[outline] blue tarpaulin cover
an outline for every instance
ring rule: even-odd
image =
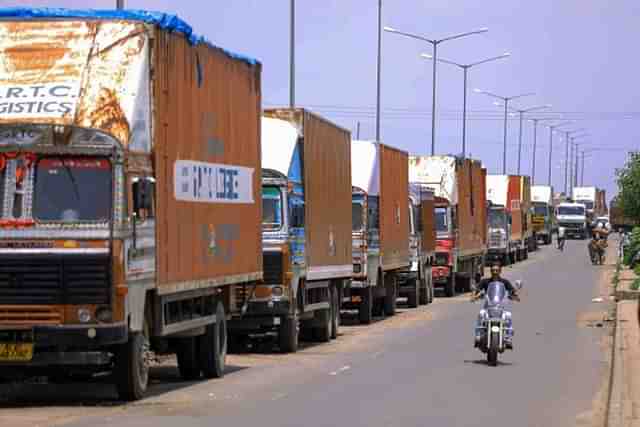
[[[176,15],[161,12],[129,9],[125,10],[104,10],[82,9],[47,8],[0,8],[0,19],[15,18],[24,20],[54,18],[109,19],[116,19],[134,21],[140,21],[158,26],[162,29],[172,32],[183,33],[190,43],[194,45],[204,43],[216,48],[220,49],[220,47],[214,45],[205,38],[194,33],[193,28],[186,22]],[[253,65],[259,63],[256,59],[222,49],[230,56]]]

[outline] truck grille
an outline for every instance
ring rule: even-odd
[[[269,251],[267,252],[263,252],[263,276],[265,284],[283,284],[283,256],[282,252]]]
[[[502,242],[502,237],[501,233],[492,233],[489,238],[489,246],[492,247],[500,247],[500,246]]]
[[[60,312],[49,306],[17,306],[0,306],[0,324],[7,325],[28,325],[36,322],[39,324],[52,324],[54,325],[62,323],[62,316]]]
[[[111,280],[109,260],[109,256],[81,255],[38,255],[20,257],[16,256],[6,257],[0,257],[0,304],[7,305],[16,304],[20,305],[53,304],[108,304],[110,299],[110,284]]]

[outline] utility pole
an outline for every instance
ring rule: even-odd
[[[124,9],[124,0],[116,0],[116,9],[120,10]]]
[[[356,140],[359,140],[360,138],[360,121],[357,122],[356,131]]]

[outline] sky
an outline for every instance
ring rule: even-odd
[[[470,63],[509,52],[511,57],[470,69],[467,99],[467,153],[483,162],[490,173],[502,173],[503,119],[501,107],[494,105],[495,100],[472,90],[478,88],[505,96],[536,93],[512,102],[513,107],[522,109],[551,103],[550,113],[530,113],[526,116],[556,119],[547,123],[573,122],[562,129],[584,129],[588,136],[577,140],[588,153],[585,162],[584,184],[606,188],[609,199],[617,190],[614,170],[624,164],[628,149],[639,148],[640,92],[637,75],[640,64],[636,44],[640,37],[640,3],[636,0],[536,0],[522,1],[490,0],[383,0],[382,24],[434,40],[487,26],[489,32],[439,44],[438,57],[460,63]],[[360,139],[375,139],[377,20],[377,0],[296,0],[296,105],[309,108],[356,134],[360,122]],[[257,58],[263,64],[262,85],[263,106],[287,106],[289,101],[289,0],[179,0],[125,0],[127,8],[148,9],[178,14],[216,45]],[[419,55],[432,52],[431,44],[384,32],[382,40],[381,141],[414,154],[430,154],[431,140],[432,63]],[[463,75],[461,69],[440,62],[437,69],[436,154],[461,154]],[[116,0],[0,1],[0,6],[92,8],[113,8]],[[549,149],[549,129],[538,124],[535,183],[547,185]],[[565,134],[553,135],[552,182],[556,191],[564,191]],[[517,116],[508,118],[507,173],[516,174],[520,122]],[[523,123],[521,174],[532,175],[533,127],[529,121]]]

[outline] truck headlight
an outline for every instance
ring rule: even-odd
[[[80,308],[77,313],[78,316],[78,320],[82,323],[88,323],[91,319],[91,313],[88,309],[84,308]]]

